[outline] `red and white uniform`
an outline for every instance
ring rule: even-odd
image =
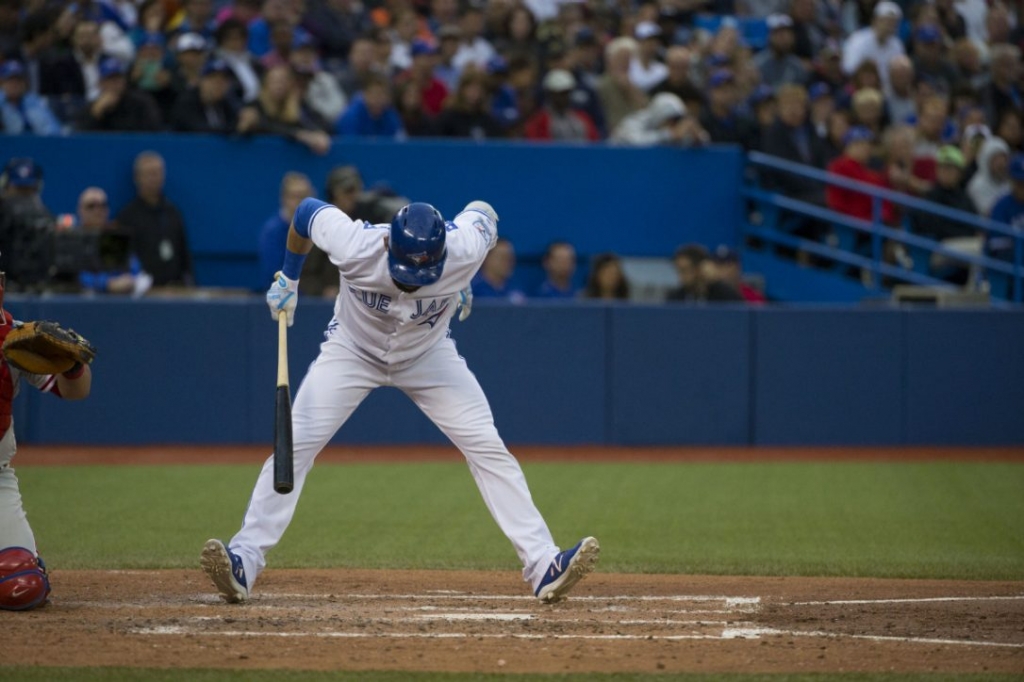
[[[398,289],[390,277],[384,240],[389,226],[354,221],[334,206],[324,206],[313,215],[309,235],[339,269],[340,292],[319,353],[302,382],[293,404],[294,491],[284,496],[273,491],[273,457],[268,458],[257,481],[241,530],[230,540],[229,549],[241,557],[250,591],[266,563],[265,554],[278,543],[292,518],[307,475],[318,453],[371,391],[380,386],[395,386],[404,392],[463,453],[489,512],[514,546],[524,566],[523,577],[536,587],[559,550],[531,497],[522,470],[497,433],[487,398],[449,336],[449,323],[458,306],[460,289],[466,289],[497,237],[497,225],[486,214],[473,210],[462,212],[446,225],[447,258],[440,279],[409,294]]]
[[[20,379],[45,392],[51,392],[59,395],[56,384],[56,378],[52,375],[39,375],[24,373],[11,366],[0,355],[0,431],[3,435],[0,439],[0,549],[8,547],[23,547],[35,553],[36,549],[34,537],[23,507],[16,474],[10,463],[16,452],[16,444],[12,416],[13,401],[18,392]],[[0,345],[14,325],[14,321],[8,312],[3,311],[0,323]]]

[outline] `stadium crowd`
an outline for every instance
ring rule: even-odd
[[[58,135],[76,131],[164,131],[283,136],[324,155],[337,136],[493,138],[589,142],[630,145],[732,143],[1017,225],[1024,219],[1012,182],[1024,180],[1024,73],[1020,60],[1024,34],[1021,5],[995,0],[669,0],[637,3],[587,0],[339,0],[127,0],[0,0],[0,129],[6,135]],[[787,195],[870,220],[870,201],[865,195],[779,173],[764,180]],[[974,240],[966,250],[981,251],[974,231],[957,224],[920,223],[922,233],[942,240]],[[893,225],[906,217],[887,204],[882,217]],[[145,205],[128,214],[145,223]]]

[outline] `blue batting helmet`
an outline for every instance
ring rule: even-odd
[[[388,263],[391,276],[396,281],[407,286],[424,286],[432,284],[440,278],[447,255],[445,223],[441,215],[432,205],[424,203],[411,203],[398,211],[391,223],[388,254]]]

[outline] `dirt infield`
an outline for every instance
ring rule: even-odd
[[[215,597],[199,569],[166,571],[54,571],[54,601],[40,611],[6,615],[0,661],[31,665],[383,670],[490,672],[816,672],[861,671],[1024,672],[1024,587],[1021,583],[593,574],[562,604],[543,606],[530,597],[515,573],[424,571],[268,570],[250,604],[228,606]]]
[[[594,573],[561,605],[539,605],[515,572],[320,570],[267,570],[248,605],[223,605],[198,567],[194,570],[134,571],[53,571],[54,597],[50,605],[33,612],[4,615],[0,664],[188,668],[454,671],[483,673],[636,672],[867,672],[1024,673],[1024,583],[1010,582],[650,575]],[[514,448],[522,461],[697,461],[720,462],[829,460],[860,461],[1024,461],[1024,451],[1016,448],[940,449],[577,448]],[[28,446],[19,453],[19,463],[28,466],[109,464],[260,463],[269,453],[261,447],[80,448]],[[461,456],[452,447],[331,448],[320,457],[328,462],[455,461]]]

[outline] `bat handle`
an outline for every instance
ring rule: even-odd
[[[278,318],[279,329],[278,330],[278,368],[277,387],[289,385],[287,350],[287,316],[284,311],[280,311]]]

